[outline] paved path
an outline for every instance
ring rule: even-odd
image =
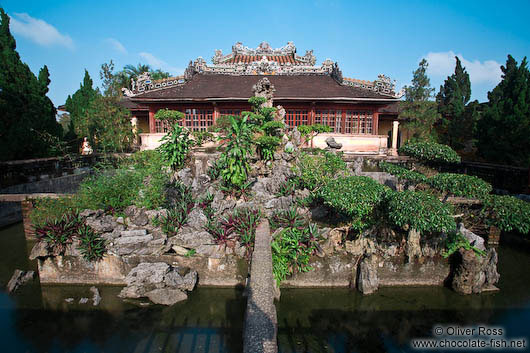
[[[263,352],[277,353],[277,322],[276,309],[274,305],[274,295],[272,265],[272,256],[270,242],[270,232],[268,219],[261,222],[256,231],[255,243],[252,258],[250,282],[248,289],[247,307],[246,312],[244,334],[244,353],[256,353]]]

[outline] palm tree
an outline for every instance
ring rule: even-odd
[[[133,65],[129,64],[124,67],[123,71],[128,78],[128,82],[132,78],[136,79],[139,75],[145,72],[152,72],[151,66],[142,64],[139,63],[136,67]]]

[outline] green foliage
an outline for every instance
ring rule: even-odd
[[[116,97],[106,97],[99,95],[92,99],[87,107],[74,123],[76,129],[76,133],[80,136],[86,136],[95,151],[100,151],[104,153],[111,152],[123,152],[129,150],[134,137],[131,127],[130,118],[130,114],[128,110],[119,105]]]
[[[483,180],[475,176],[471,176],[463,174],[445,173],[439,173],[427,179],[429,185],[438,190],[451,195],[463,197],[484,199],[492,190],[492,186]]]
[[[386,203],[388,219],[396,226],[403,228],[409,227],[420,232],[447,232],[456,228],[456,224],[452,215],[452,209],[450,205],[442,203],[439,199],[432,195],[424,192],[407,191],[401,192],[393,192],[388,194],[388,201]]]
[[[330,126],[326,125],[318,124],[313,124],[311,125],[299,125],[296,129],[300,132],[302,139],[302,144],[304,144],[311,141],[314,137],[321,133],[327,133],[332,131]]]
[[[400,180],[405,180],[414,184],[425,183],[427,180],[426,176],[421,173],[411,170],[398,164],[382,161],[378,164],[381,170],[390,174],[391,174]]]
[[[486,254],[485,252],[475,247],[470,244],[468,239],[458,232],[452,231],[453,232],[448,232],[445,245],[446,249],[442,253],[442,257],[447,258],[456,252],[458,252],[461,247],[465,250],[473,250],[477,256],[485,256]]]
[[[258,110],[262,104],[266,103],[267,99],[264,97],[252,96],[254,97],[249,98],[249,100],[248,101],[255,110]]]
[[[469,76],[463,67],[459,58],[455,57],[456,61],[455,72],[445,80],[444,85],[440,86],[440,90],[436,98],[438,109],[442,117],[440,123],[437,128],[441,142],[449,145],[455,148],[462,148],[466,142],[473,138],[473,131],[478,115],[473,109],[467,109],[466,105],[469,101],[471,96],[471,86]],[[472,103],[469,107],[475,107]]]
[[[405,92],[405,100],[400,105],[400,117],[407,121],[404,125],[406,129],[412,132],[413,137],[420,140],[436,140],[434,126],[441,117],[437,110],[437,105],[431,100],[434,89],[430,87],[430,81],[426,74],[428,63],[424,58],[419,64],[419,67],[413,73],[412,86],[404,86]]]
[[[279,190],[276,195],[277,196],[291,196],[295,194],[295,191],[297,187],[297,183],[295,179],[290,179],[286,181],[285,181],[280,184]]]
[[[323,185],[330,179],[342,174],[346,174],[348,170],[346,163],[341,159],[342,154],[335,154],[325,151],[320,151],[315,155],[302,153],[294,168],[294,170],[300,182],[300,187],[315,190]]]
[[[340,177],[336,179],[330,180],[318,191],[317,195],[324,203],[339,212],[351,218],[352,222],[352,228],[359,231],[365,228],[371,221],[376,209],[382,201],[387,191],[385,186],[381,185],[371,178],[363,176],[351,176],[349,177]]]
[[[189,137],[190,135],[189,131],[175,123],[170,131],[161,138],[162,144],[157,149],[163,156],[168,165],[175,170],[181,168],[184,164],[190,151],[194,144],[194,141]]]
[[[220,158],[220,162],[224,167],[220,173],[224,183],[228,188],[239,189],[246,183],[250,169],[249,158],[252,141],[252,127],[247,121],[247,117],[230,117],[230,125],[225,134],[221,139],[225,141],[223,145],[225,148]]]
[[[209,167],[207,171],[207,175],[211,178],[212,181],[218,179],[221,173],[221,172],[224,168],[223,161],[220,159],[218,159],[213,161],[211,166]]]
[[[484,208],[482,214],[486,219],[487,223],[507,232],[516,231],[525,234],[530,233],[530,203],[511,196],[490,195],[485,201]]]
[[[274,158],[274,153],[279,145],[281,141],[279,137],[263,135],[255,139],[254,142],[256,144],[258,152],[262,160],[268,160],[272,161]]]
[[[214,140],[214,135],[211,133],[207,131],[193,131],[192,134],[195,146],[201,146],[205,143],[210,142]]]
[[[296,272],[307,272],[313,269],[309,264],[310,257],[316,252],[320,235],[315,225],[311,224],[303,228],[286,228],[276,235],[271,244],[273,267],[273,274],[279,286],[282,281]]]
[[[153,209],[163,206],[166,202],[166,195],[165,190],[169,180],[169,173],[164,169],[163,160],[159,153],[155,151],[145,151],[134,154],[130,159],[126,159],[117,170],[103,170],[95,175],[86,179],[80,186],[78,193],[74,196],[73,203],[77,209],[112,209],[116,211],[120,211],[131,205]]]
[[[48,69],[45,65],[39,72],[38,77],[33,74],[28,65],[22,62],[16,48],[16,42],[10,32],[10,19],[1,7],[0,10],[1,21],[0,26],[0,124],[0,160],[9,160],[49,156],[48,142],[40,137],[47,134],[56,137],[62,137],[62,128],[57,122],[55,117],[56,111],[52,102],[47,96],[50,81]]]
[[[297,207],[292,207],[288,210],[283,210],[275,211],[270,218],[270,224],[273,231],[279,228],[290,228],[303,229],[306,223],[305,219],[297,213]]]
[[[209,127],[207,131],[213,132],[226,133],[227,129],[231,126],[231,116],[227,115],[222,115],[218,117],[217,117],[215,121],[215,124]],[[234,116],[235,119],[239,118],[236,116]]]
[[[173,198],[174,196],[172,207],[169,208],[167,214],[158,218],[158,223],[160,224],[162,231],[170,237],[176,235],[180,229],[187,223],[188,216],[195,204],[190,187],[178,182],[177,182],[172,185]]]
[[[172,110],[164,108],[157,111],[154,116],[155,119],[160,120],[166,122],[171,126],[173,126],[180,121],[184,120],[185,116],[184,113],[174,110]]]
[[[60,219],[64,215],[72,213],[76,214],[79,211],[76,205],[76,199],[68,197],[55,198],[57,199],[45,198],[41,198],[32,200],[33,208],[32,212],[30,214],[30,218],[31,222],[35,227],[50,221]]]
[[[279,131],[286,128],[285,123],[279,121],[273,120],[274,121],[269,121],[263,124],[262,129],[267,135],[273,136],[277,136]]]
[[[505,164],[515,165],[523,167],[530,167],[530,72],[527,66],[527,61],[525,57],[519,66],[512,56],[508,55],[507,63],[501,69],[503,73],[502,80],[488,95],[489,101],[484,110],[482,117],[478,123],[477,132],[478,142],[477,146],[480,154],[490,161]]]
[[[93,229],[86,225],[85,225],[80,228],[79,233],[79,243],[78,248],[85,260],[90,261],[97,261],[101,260],[106,252],[106,248],[105,239],[101,238],[99,234],[94,231]]]
[[[448,164],[453,163],[460,163],[461,159],[459,155],[454,150],[448,146],[432,142],[410,142],[398,149],[400,154],[409,156],[417,159],[425,163],[439,164],[446,163]]]

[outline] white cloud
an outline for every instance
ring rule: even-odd
[[[173,75],[177,75],[182,74],[184,70],[170,65],[164,61],[154,56],[153,54],[145,52],[141,52],[140,51],[139,56],[146,61],[148,65],[149,65],[154,69],[161,69],[162,71],[166,71]]]
[[[460,54],[456,54],[452,51],[446,52],[430,52],[424,57],[428,62],[428,72],[430,75],[442,77],[444,78],[454,73],[455,65],[456,61],[454,56],[458,56],[469,75],[472,84],[478,84],[485,83],[496,84],[501,81],[502,72],[500,68],[501,64],[493,60],[488,60],[481,62],[477,60],[471,61],[467,60]]]
[[[73,48],[74,44],[72,39],[68,35],[62,34],[53,26],[43,20],[34,18],[25,13],[15,13],[15,17],[11,17],[10,26],[13,33],[20,35],[29,39],[40,45],[46,46],[61,45],[69,48]]]
[[[127,54],[127,51],[123,44],[117,40],[113,38],[108,38],[104,40],[115,50],[123,54]]]

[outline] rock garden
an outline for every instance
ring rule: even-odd
[[[444,165],[460,162],[458,155],[447,146],[430,143],[410,143],[401,148],[400,154],[409,158],[400,159],[398,163],[381,162],[376,166],[383,178],[372,178],[360,168],[362,157],[346,163],[337,144],[330,140],[328,150],[301,149],[315,136],[330,129],[321,125],[302,126],[288,131],[281,114],[260,96],[249,99],[254,109],[237,117],[228,116],[217,119],[213,132],[190,133],[178,125],[183,113],[163,109],[155,116],[172,127],[157,150],[138,152],[117,162],[101,165],[94,175],[82,184],[78,193],[69,198],[35,200],[32,218],[37,240],[29,257],[38,260],[41,283],[115,284],[125,286],[119,296],[123,298],[146,298],[154,303],[170,305],[185,299],[196,286],[229,286],[246,285],[257,224],[265,219],[270,223],[273,272],[278,287],[350,287],[369,295],[382,286],[421,285],[446,285],[465,295],[494,289],[499,276],[496,270],[497,254],[488,235],[501,231],[515,231],[526,235],[530,230],[530,208],[527,203],[512,197],[492,195],[492,187],[478,177],[443,172]],[[192,149],[213,138],[221,142],[218,151],[206,154]]]

